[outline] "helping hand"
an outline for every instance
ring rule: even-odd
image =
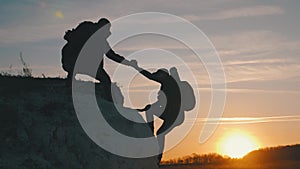
[[[137,69],[138,67],[139,69],[137,61],[133,59],[133,60],[130,61],[130,66],[131,66]]]

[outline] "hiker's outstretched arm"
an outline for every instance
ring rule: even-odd
[[[121,63],[125,65],[130,65],[131,63],[131,62],[127,60],[122,56],[118,54],[116,54],[111,48],[106,54],[107,57],[115,61],[116,62]]]
[[[153,73],[148,72],[150,71],[144,70],[144,69],[139,67],[139,66],[136,65],[132,66],[144,76],[149,79],[154,81],[159,82],[159,80],[155,78],[152,74]]]

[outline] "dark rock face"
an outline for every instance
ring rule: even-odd
[[[156,157],[140,158],[135,159],[118,156],[108,152],[101,148],[92,141],[83,130],[76,116],[73,105],[70,89],[65,86],[64,80],[58,79],[36,79],[28,78],[0,77],[0,137],[0,168],[21,169],[29,168],[34,169],[87,169],[113,169],[117,168],[124,169],[151,169],[158,168]],[[151,136],[151,130],[144,124],[139,124],[127,122],[122,122],[122,128],[127,131],[131,131],[141,136]],[[106,117],[113,122],[117,122],[121,118],[110,113],[110,115]]]

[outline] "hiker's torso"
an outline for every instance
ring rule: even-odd
[[[166,100],[166,103],[164,112],[160,117],[165,120],[175,120],[180,110],[181,103],[181,99],[180,90],[178,85],[176,81],[170,76],[169,77],[162,80],[161,86],[158,98],[159,100],[163,99],[167,99]],[[164,102],[165,102],[164,100],[161,101]]]

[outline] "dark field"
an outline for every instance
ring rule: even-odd
[[[159,168],[168,169],[300,169],[300,161],[296,162],[293,162],[277,163],[276,162],[267,164],[233,164],[215,165],[178,165],[166,166],[162,166]]]
[[[163,163],[165,164],[159,168],[168,169],[300,169],[300,145],[298,144],[296,145],[282,146],[265,148],[263,149],[253,151],[248,154],[242,158],[238,159],[226,158],[218,154],[213,153],[209,154],[200,155],[194,154],[190,156],[187,156],[176,159],[172,159]]]

